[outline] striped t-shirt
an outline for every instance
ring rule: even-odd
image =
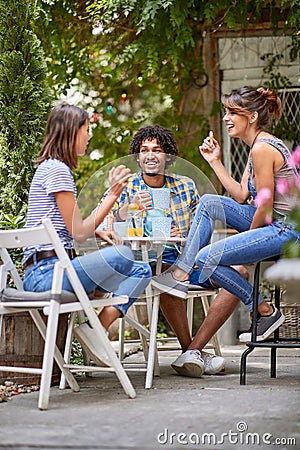
[[[65,163],[55,159],[48,159],[39,165],[34,175],[31,185],[29,195],[26,227],[35,227],[41,225],[43,219],[50,218],[65,248],[69,248],[73,247],[73,239],[68,230],[62,218],[55,199],[55,192],[68,191],[73,192],[76,198],[77,193],[72,171]],[[24,253],[23,264],[31,254],[37,251],[49,250],[53,247],[47,245],[35,247],[28,247],[24,248]]]

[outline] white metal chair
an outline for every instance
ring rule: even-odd
[[[153,377],[148,374],[155,369],[155,375],[159,375],[158,355],[157,353],[156,344],[152,345],[150,355],[149,352],[149,342],[154,340],[150,337],[156,334],[157,323],[155,326],[155,330],[151,333],[150,328],[146,328],[142,323],[139,316],[139,307],[141,304],[147,306],[147,311],[149,326],[152,321],[152,307],[153,291],[150,284],[146,288],[144,294],[132,305],[132,309],[135,313],[136,317],[134,318],[128,314],[119,320],[119,347],[118,351],[119,359],[126,372],[146,372],[146,378],[145,387],[148,388],[152,386],[152,381],[149,385],[148,379]],[[125,321],[127,321],[133,328],[137,330],[142,344],[145,360],[139,363],[128,361],[124,358],[124,339]],[[101,241],[93,239],[89,239],[81,244],[75,243],[79,254],[86,254],[93,251],[101,245]],[[135,250],[141,245],[142,258],[144,262],[149,262],[148,255],[148,251],[147,247],[148,243],[147,239],[137,243],[135,240],[132,249]],[[157,252],[162,254],[162,248],[163,244],[160,243],[161,249]],[[88,371],[93,372],[92,367],[90,367]],[[156,305],[154,308],[154,312],[156,312]],[[61,383],[63,387],[63,380]]]
[[[139,336],[139,340],[141,344],[143,351],[144,357],[146,363],[148,360],[148,341],[150,337],[150,332],[143,323],[140,312],[140,307],[146,307],[147,305],[146,299],[140,297],[132,306],[132,311],[134,312],[134,316],[127,314],[123,317],[119,319],[119,347],[118,352],[120,361],[126,364],[126,361],[124,361],[125,351],[124,353],[125,339],[125,321],[134,329],[138,332]],[[133,340],[129,340],[126,342],[134,342]],[[144,371],[143,369],[140,370]]]
[[[132,326],[139,334],[139,339],[141,342],[142,348],[145,355],[145,359],[147,359],[148,348],[147,344],[147,340],[150,336],[150,332],[141,324],[142,322],[140,318],[139,307],[142,306],[146,306],[146,302],[141,299],[133,304],[133,307],[135,318],[128,315],[120,319],[119,326],[119,357],[122,361],[124,357],[124,348],[125,340],[124,336],[125,332],[125,322]],[[186,302],[187,317],[190,334],[192,337],[193,333],[194,309],[196,299],[200,299],[205,317],[207,316],[210,305],[210,298],[214,298],[218,291],[214,289],[204,289],[202,290],[189,290]],[[217,335],[212,336],[212,346],[215,352],[215,354],[221,356],[220,346]],[[167,338],[158,338],[159,341],[173,341],[178,339],[175,337],[171,337]],[[135,342],[135,340],[129,340],[126,342]],[[171,349],[175,349],[173,345]],[[165,348],[170,349],[167,347],[163,347]]]
[[[48,409],[51,380],[54,358],[68,384],[75,392],[79,391],[79,386],[70,369],[78,371],[89,371],[92,367],[78,366],[73,366],[66,363],[55,343],[57,334],[59,314],[66,313],[71,313],[70,324],[67,335],[66,360],[69,352],[75,313],[79,311],[83,311],[94,331],[99,344],[105,351],[110,363],[109,367],[93,367],[93,371],[106,371],[115,372],[124,390],[130,398],[134,398],[136,393],[128,377],[114,351],[104,329],[100,323],[94,308],[109,304],[124,303],[128,302],[128,296],[93,300],[89,299],[63,246],[50,220],[46,218],[40,226],[33,228],[10,230],[0,230],[0,255],[2,262],[0,266],[0,337],[3,315],[28,311],[45,342],[43,359],[41,368],[6,366],[0,366],[0,371],[7,372],[20,372],[40,374],[41,378],[38,406],[41,410]],[[55,250],[58,260],[55,265],[53,280],[51,291],[39,293],[24,291],[22,281],[17,269],[7,250],[42,244],[51,244]],[[62,283],[64,272],[66,272],[75,294],[62,291]],[[16,288],[7,287],[9,273],[13,280]],[[42,310],[48,317],[46,326],[41,314]]]

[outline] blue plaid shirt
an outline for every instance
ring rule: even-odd
[[[165,173],[165,187],[170,189],[170,209],[166,212],[169,217],[172,217],[172,225],[177,226],[179,229],[183,237],[187,236],[188,232],[196,211],[200,197],[195,184],[193,180],[188,177],[171,173]],[[140,191],[149,189],[142,176],[142,170],[132,175],[130,178],[127,186],[122,193],[119,199],[115,204],[113,210],[115,210],[121,207],[125,204],[133,201],[133,196]]]

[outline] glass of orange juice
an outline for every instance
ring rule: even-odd
[[[140,211],[130,217],[127,221],[127,236],[130,237],[135,237],[133,236],[142,237],[143,235],[143,218],[141,213]]]

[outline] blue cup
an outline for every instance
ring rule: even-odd
[[[169,238],[170,237],[172,218],[170,217],[153,217],[152,220],[152,236],[155,237],[159,237],[163,239]]]

